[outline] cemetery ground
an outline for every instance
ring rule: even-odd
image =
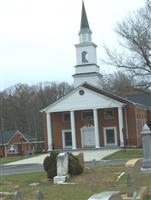
[[[42,172],[25,174],[6,176],[1,176],[0,181],[0,191],[13,192],[16,187],[18,191],[21,192],[23,199],[33,200],[35,195],[36,190],[40,190],[44,195],[44,200],[68,200],[66,199],[74,200],[87,200],[92,194],[99,193],[103,191],[115,190],[119,190],[123,193],[127,192],[126,191],[126,175],[122,176],[118,182],[117,177],[126,170],[124,165],[104,166],[93,166],[85,169],[83,174],[76,176],[70,177],[69,184],[59,185],[53,184],[53,181],[49,181],[47,177],[45,172]],[[151,176],[145,175],[145,173],[141,179],[141,185],[149,187],[149,191],[151,194]],[[29,186],[33,183],[40,183],[36,186]],[[150,200],[151,196],[147,196],[145,200]],[[11,199],[9,196],[7,199]]]
[[[25,199],[32,200],[35,198],[35,191],[40,190],[44,195],[44,200],[68,200],[66,199],[74,200],[87,200],[91,195],[105,191],[110,191],[108,190],[116,191],[121,191],[121,193],[126,193],[126,175],[124,175],[118,180],[121,173],[126,171],[124,164],[118,165],[97,166],[94,161],[90,167],[86,167],[83,174],[76,176],[72,176],[69,180],[68,184],[61,185],[53,184],[53,181],[49,181],[47,177],[45,172],[38,172],[22,174],[5,176],[1,174],[0,181],[0,192],[13,192],[17,189],[21,194],[23,200]],[[124,159],[139,158],[143,157],[143,149],[126,149],[117,152],[104,159]],[[151,200],[151,174],[144,174],[141,178],[141,185],[149,187],[149,196],[143,200]],[[11,196],[4,199],[7,200],[11,199]],[[34,187],[34,183],[38,183]],[[33,184],[32,186],[29,184]],[[0,199],[1,200],[1,195]]]

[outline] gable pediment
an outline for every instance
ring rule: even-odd
[[[124,104],[114,99],[98,93],[90,89],[80,86],[67,95],[55,102],[49,106],[45,109],[43,110],[46,112],[58,112],[76,110],[83,110],[92,109],[107,108],[122,107]]]

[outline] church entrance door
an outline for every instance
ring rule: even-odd
[[[85,125],[87,126],[83,126],[81,129],[81,140],[82,146],[83,148],[90,147],[88,148],[92,147],[95,147],[95,141],[94,126],[92,125]]]

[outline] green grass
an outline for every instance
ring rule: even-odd
[[[44,199],[47,200],[53,199],[54,200],[68,200],[66,199],[75,200],[84,200],[88,199],[92,195],[103,191],[114,190],[119,190],[123,193],[127,192],[126,191],[126,176],[122,177],[119,182],[115,181],[118,175],[126,169],[123,165],[118,165],[116,166],[94,167],[85,169],[84,173],[78,176],[71,177],[70,182],[76,184],[60,185],[56,185],[51,182],[53,181],[48,181],[47,177],[45,172],[41,172],[35,173],[25,174],[6,176],[1,176],[0,181],[0,191],[13,192],[15,187],[18,187],[18,191],[20,191],[24,199],[33,200],[35,193],[38,189],[44,194]],[[151,186],[151,177],[146,176],[140,181],[143,186]],[[38,186],[30,186],[28,185],[34,182],[35,183],[37,182],[41,184]]]
[[[32,155],[28,155],[24,156],[17,155],[16,157],[16,155],[5,157],[0,157],[0,165],[3,164],[4,164],[16,161],[24,159],[33,157],[38,156],[38,154],[34,155],[36,154]]]
[[[82,175],[74,177],[71,177],[70,182],[74,183],[76,184],[66,185],[54,185],[50,180],[49,182],[47,178],[45,172],[34,173],[30,174],[24,174],[8,176],[2,176],[0,180],[0,191],[2,191],[13,192],[16,185],[20,189],[18,189],[24,197],[24,198],[29,200],[34,198],[35,193],[38,188],[44,195],[44,199],[47,200],[53,199],[54,200],[68,200],[66,199],[75,200],[85,200],[95,193],[98,193],[102,191],[110,189],[115,190],[115,188],[120,186],[115,182],[117,174],[117,172],[121,172],[122,168],[122,166],[117,166],[115,167],[107,167],[99,168],[101,167],[96,167],[92,169],[86,169],[84,173]],[[28,185],[33,182],[37,182],[41,184],[38,186],[32,187]],[[123,180],[120,185],[121,189],[123,185]]]
[[[145,200],[151,200],[151,195],[147,195],[144,199]]]
[[[110,155],[102,159],[108,160],[119,159],[127,159],[138,158],[142,158],[143,156],[143,149],[126,149],[124,150],[125,149],[121,150]]]

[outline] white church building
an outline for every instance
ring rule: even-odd
[[[149,121],[151,121],[151,105],[140,103],[127,99],[122,98],[106,91],[102,87],[102,76],[100,73],[100,68],[97,64],[97,55],[96,51],[97,45],[93,42],[91,37],[92,33],[88,21],[84,3],[82,3],[82,9],[81,22],[79,36],[79,43],[75,45],[77,65],[75,67],[75,73],[73,76],[74,88],[71,92],[45,108],[41,111],[42,121],[42,125],[46,151],[50,151],[53,149],[68,149],[91,148],[111,147],[136,146],[141,146],[141,137],[140,132],[143,125]]]

